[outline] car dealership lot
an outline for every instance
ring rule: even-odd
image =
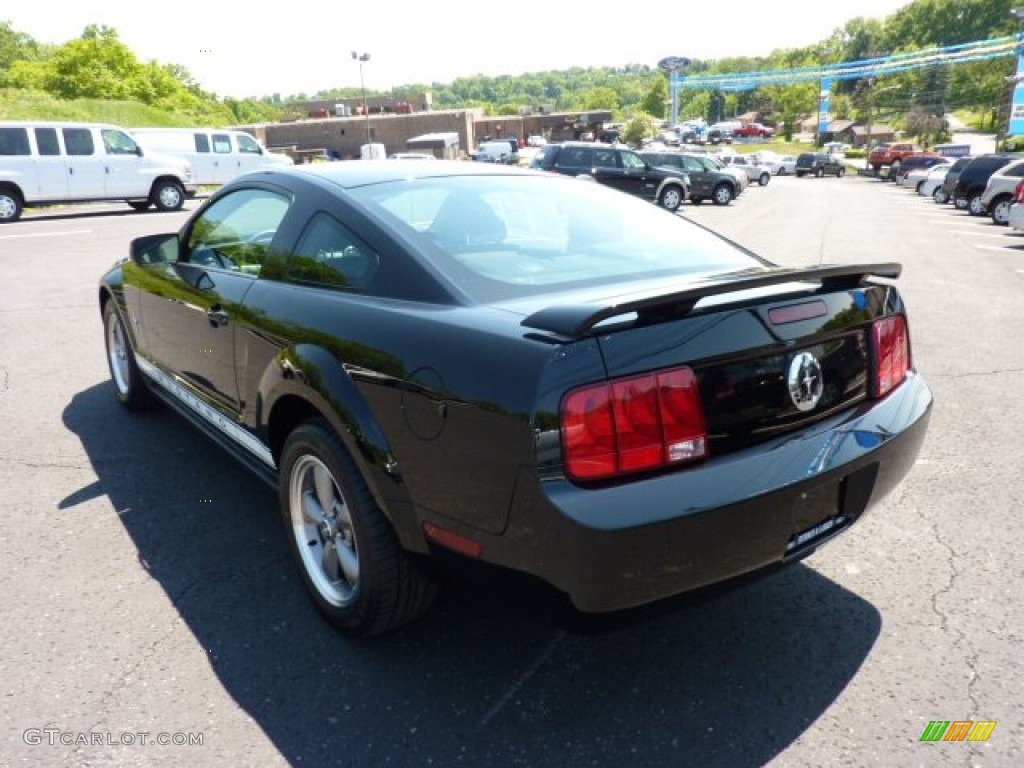
[[[1023,706],[1017,690],[1022,667],[1019,540],[1024,418],[1014,399],[1024,373],[1024,347],[1019,340],[1024,271],[1024,241],[1008,230],[875,180],[785,177],[751,189],[729,206],[683,206],[681,214],[785,265],[897,260],[906,265],[899,286],[910,309],[915,361],[937,394],[932,423],[920,460],[907,481],[850,532],[802,564],[711,599],[682,601],[587,634],[562,628],[513,599],[497,599],[485,589],[451,591],[427,619],[366,645],[348,640],[324,624],[307,600],[285,547],[275,496],[169,411],[128,416],[109,391],[95,281],[134,236],[175,229],[185,214],[134,214],[125,205],[31,211],[22,222],[0,228],[0,411],[6,438],[0,446],[0,487],[4,488],[7,531],[0,544],[4,696],[0,763],[15,765],[644,765],[1020,765]],[[919,738],[931,720],[993,720],[999,723],[986,743],[921,744]],[[110,744],[140,732],[203,734],[203,745]],[[26,729],[59,729],[55,743],[27,744]],[[98,745],[67,734],[109,733]]]

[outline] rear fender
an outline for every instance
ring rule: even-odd
[[[357,464],[378,505],[391,522],[406,549],[424,552],[428,549],[416,521],[401,479],[398,466],[384,433],[349,372],[328,350],[313,344],[303,344],[281,350],[261,378],[258,390],[258,428],[268,439],[275,462],[279,464],[281,450],[289,432],[302,421],[317,416],[323,417],[331,426]]]

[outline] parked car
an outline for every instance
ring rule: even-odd
[[[795,166],[795,173],[798,177],[809,176],[821,177],[828,174],[841,178],[845,173],[845,166],[838,158],[826,153],[802,153],[797,158]]]
[[[123,201],[136,210],[142,211],[154,207],[161,211],[179,211],[187,197],[194,196],[198,189],[190,165],[180,158],[164,155],[145,149],[124,129],[114,125],[90,123],[25,121],[0,123],[0,224],[17,221],[26,207],[108,201]]]
[[[980,199],[980,205],[992,219],[993,223],[1003,226],[1008,225],[1009,209],[1013,202],[1017,186],[1024,176],[1024,159],[1018,159],[1008,163],[989,177]]]
[[[973,156],[966,156],[957,158],[947,172],[946,176],[941,186],[933,192],[933,199],[936,203],[943,204],[950,202],[961,172],[974,158]]]
[[[1010,207],[1008,218],[1008,226],[1019,231],[1024,229],[1024,179],[1015,188],[1014,200]]]
[[[982,196],[989,179],[993,174],[1020,157],[1015,155],[994,153],[978,156],[964,166],[958,177],[952,196],[955,206],[961,210],[968,210],[973,216],[981,216],[987,214],[987,208],[982,201]]]
[[[540,148],[530,164],[531,168],[575,176],[585,175],[601,183],[631,194],[648,199],[671,211],[676,211],[688,195],[690,182],[685,175],[670,169],[658,168],[650,164],[638,153],[625,147],[591,142],[565,142]]]
[[[734,155],[722,155],[719,159],[727,165],[730,165],[745,172],[750,182],[756,182],[761,186],[765,186],[770,182],[772,175],[771,169],[767,166],[760,164],[754,157],[747,155],[736,154]]]
[[[436,158],[433,154],[412,152],[399,152],[397,153],[393,153],[388,156],[388,159],[397,160],[436,160]]]
[[[780,158],[780,168],[777,175],[791,175],[795,174],[797,157],[792,155],[785,155]]]
[[[752,138],[760,138],[764,139],[771,138],[774,134],[774,129],[770,127],[757,122],[751,122],[734,129],[733,133],[735,137]]]
[[[764,150],[753,153],[752,156],[757,163],[768,168],[772,175],[781,175],[783,166],[782,163],[782,156],[770,150]]]
[[[692,204],[698,205],[708,198],[716,205],[728,205],[739,193],[739,185],[733,175],[716,169],[705,162],[706,158],[676,151],[640,151],[641,156],[649,163],[654,166],[673,169],[675,173],[685,173],[690,183],[688,198]]]
[[[251,135],[243,131],[223,129],[195,128],[134,128],[129,131],[144,149],[164,155],[178,157],[191,165],[194,184],[209,186],[221,185],[241,174],[269,167],[293,165],[294,161],[287,155],[270,152]]]
[[[706,155],[701,158],[707,168],[729,174],[737,181],[737,195],[741,193],[749,186],[750,180],[748,175],[745,170],[722,163],[720,155]]]
[[[937,164],[927,169],[919,169],[911,173],[908,178],[914,178],[913,187],[918,194],[928,197],[932,197],[937,189],[941,186],[953,164],[952,162],[946,162]]]
[[[114,396],[129,410],[157,400],[171,406],[278,492],[287,545],[313,602],[329,621],[352,635],[376,635],[414,619],[431,607],[438,569],[451,559],[533,576],[585,612],[616,611],[797,560],[849,529],[912,468],[927,431],[933,396],[913,365],[907,310],[895,285],[899,264],[779,267],[689,221],[594,183],[487,163],[379,161],[295,166],[242,176],[217,191],[176,233],[142,236],[101,278],[97,293]],[[131,429],[112,418],[107,430]]]
[[[505,140],[492,140],[482,142],[471,155],[471,159],[475,161],[480,162],[503,164],[515,164],[516,160],[516,154],[512,151],[510,143]]]
[[[892,169],[890,175],[895,183],[900,186],[907,186],[907,176],[913,171],[917,169],[927,169],[937,164],[949,162],[948,158],[933,153],[921,152],[923,153],[909,155],[903,158],[899,166]]]

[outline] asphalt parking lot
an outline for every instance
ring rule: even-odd
[[[118,205],[30,211],[23,221],[0,228],[0,403],[0,476],[7,530],[0,539],[1,765],[380,766],[1021,766],[1024,704],[1021,694],[1024,566],[1016,548],[1024,530],[1024,417],[1015,397],[1024,377],[1024,345],[1020,341],[1024,285],[1024,237],[875,179],[787,179],[751,187],[729,207],[685,205],[679,213],[785,265],[901,260],[916,364],[935,390],[936,404],[926,445],[908,480],[849,533],[804,562],[735,589],[676,602],[586,631],[563,627],[516,595],[452,583],[432,614],[397,633],[364,644],[346,639],[326,625],[312,607],[288,557],[274,495],[171,412],[126,415],[110,391],[96,296],[97,279],[135,236],[176,229],[187,214],[138,214]],[[923,743],[921,734],[934,721],[996,721],[988,741]]]

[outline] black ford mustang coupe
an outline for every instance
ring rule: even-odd
[[[117,398],[133,410],[157,398],[173,406],[278,489],[289,544],[313,600],[330,621],[349,633],[371,636],[410,621],[431,606],[439,552],[533,575],[558,589],[582,612],[599,613],[635,606],[803,556],[850,526],[909,471],[924,437],[933,398],[913,366],[906,309],[891,281],[901,271],[896,263],[783,269],[674,214],[600,185],[529,170],[469,163],[360,161],[253,173],[222,187],[177,233],[142,237],[98,285],[108,361]]]

